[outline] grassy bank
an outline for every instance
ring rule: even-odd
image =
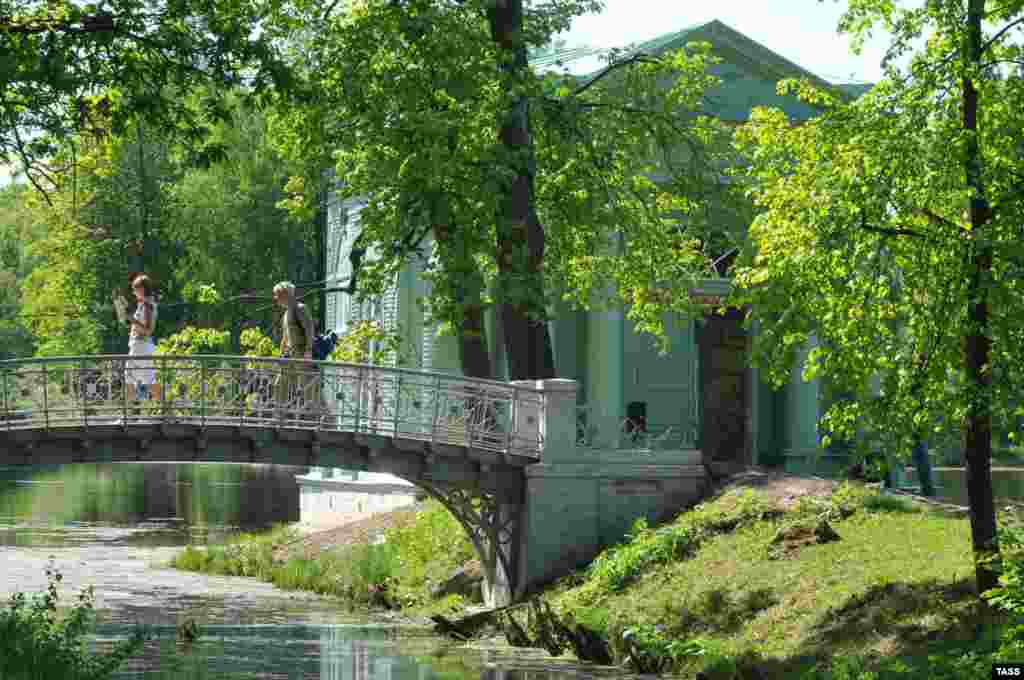
[[[547,595],[556,612],[571,618],[604,636],[618,660],[638,669],[704,673],[709,678],[823,678],[870,680],[889,678],[988,678],[1001,618],[979,603],[974,591],[968,520],[845,484],[829,500],[804,500],[790,511],[779,515],[757,491],[731,492],[654,530],[638,525],[631,540],[602,554],[587,570],[561,583]],[[839,539],[818,544],[814,534],[824,518]]]
[[[355,608],[382,606],[402,609],[410,613],[450,612],[464,606],[464,600],[457,595],[435,602],[430,596],[431,587],[445,579],[455,568],[473,560],[474,552],[462,527],[438,502],[430,500],[407,521],[387,529],[382,543],[353,545],[322,553],[312,557],[302,553],[298,533],[287,527],[279,527],[265,534],[238,534],[221,546],[188,547],[173,559],[172,566],[181,569],[221,575],[254,576],[286,590],[303,590],[341,598],[349,606]],[[280,556],[279,546],[297,546]]]

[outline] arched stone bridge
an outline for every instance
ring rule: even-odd
[[[334,467],[391,473],[413,482],[444,504],[463,524],[480,555],[491,603],[502,603],[542,582],[565,573],[620,536],[637,515],[653,516],[693,499],[703,485],[699,453],[689,451],[672,460],[614,460],[591,450],[582,458],[575,449],[576,382],[559,380],[506,383],[390,367],[237,356],[156,356],[146,360],[109,355],[0,361],[0,465],[112,461],[225,462]],[[601,502],[588,488],[610,479],[621,487],[624,481],[647,482],[639,492],[627,490],[625,496],[650,497],[647,502],[627,502],[625,514],[610,532],[601,528]],[[155,370],[156,384],[146,391],[132,385],[138,370]],[[597,534],[578,523],[596,521]]]

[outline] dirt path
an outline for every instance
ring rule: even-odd
[[[798,476],[761,468],[752,467],[738,473],[733,474],[716,481],[710,490],[709,497],[714,497],[732,490],[751,488],[757,490],[768,496],[769,500],[783,509],[788,509],[798,502],[801,497],[809,496],[823,498],[829,497],[839,485],[841,481],[809,476]]]
[[[336,527],[308,533],[298,540],[290,544],[279,546],[274,553],[275,559],[284,561],[290,554],[300,554],[313,559],[323,552],[337,549],[345,546],[371,543],[380,538],[388,528],[408,525],[413,521],[417,512],[423,505],[415,504],[393,511],[377,513],[367,517],[363,516]]]

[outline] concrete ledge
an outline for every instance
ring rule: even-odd
[[[666,449],[662,450],[642,449],[622,449],[578,448],[574,460],[588,463],[592,462],[599,463],[633,465],[700,465],[702,461],[702,452],[697,449]]]
[[[403,484],[397,483],[392,484],[380,483],[367,483],[348,481],[313,479],[299,476],[295,479],[300,486],[329,491],[337,491],[367,494],[390,495],[415,495],[419,489],[412,483]]]
[[[580,463],[560,463],[556,464],[539,464],[525,468],[526,479],[555,478],[594,479],[639,479],[652,478],[659,479],[692,478],[706,478],[706,471],[702,465],[681,464],[677,465],[638,464]]]

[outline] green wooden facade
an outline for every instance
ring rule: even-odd
[[[819,468],[831,462],[818,454],[818,421],[822,407],[817,383],[800,380],[800,366],[795,367],[793,380],[782,390],[771,390],[747,364],[749,339],[736,320],[706,319],[677,323],[671,327],[671,352],[660,356],[649,337],[636,332],[622,311],[584,311],[562,308],[554,310],[551,325],[557,377],[575,379],[580,387],[578,402],[595,446],[620,446],[623,421],[643,403],[649,431],[659,432],[667,428],[684,434],[714,459],[738,463],[785,463],[789,468]],[[802,102],[776,94],[776,83],[783,78],[808,78],[823,86],[826,82],[720,22],[713,21],[659,37],[636,48],[649,54],[683,47],[690,42],[708,42],[721,62],[713,68],[722,83],[708,95],[714,114],[733,122],[743,122],[755,105],[782,108],[794,120],[806,119],[816,113]],[[395,287],[376,304],[355,305],[342,293],[328,294],[325,325],[342,332],[356,319],[377,318],[390,327],[399,328],[414,351],[414,363],[434,370],[459,372],[458,354],[454,339],[426,326],[415,300],[429,292],[415,264],[410,264],[397,279]],[[347,282],[347,252],[358,230],[359,200],[338,201],[331,197],[327,209],[327,274],[330,281]],[[493,315],[488,320],[488,336],[495,367],[503,371],[504,354],[496,342]],[[728,291],[728,280],[706,281],[702,294],[721,295]]]

